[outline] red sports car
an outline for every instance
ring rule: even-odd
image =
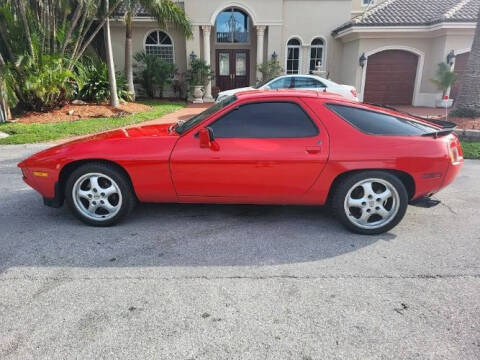
[[[132,211],[137,201],[148,202],[279,204],[331,205],[338,219],[350,230],[365,234],[376,234],[390,230],[403,219],[408,204],[430,196],[452,182],[463,164],[462,150],[456,134],[438,124],[380,107],[352,102],[337,95],[305,91],[282,90],[278,91],[249,91],[229,97],[187,121],[175,124],[141,126],[110,131],[60,145],[35,154],[19,164],[25,181],[43,195],[45,205],[60,207],[65,199],[73,213],[87,224],[105,227],[118,222]]]

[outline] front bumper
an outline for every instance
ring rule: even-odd
[[[55,185],[55,193],[53,198],[43,197],[43,202],[45,206],[53,207],[54,208],[58,208],[63,206],[65,196],[58,182],[56,182]]]

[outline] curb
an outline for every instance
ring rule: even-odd
[[[455,132],[459,137],[461,140],[465,140],[480,141],[480,130],[468,130],[457,128],[455,128]]]

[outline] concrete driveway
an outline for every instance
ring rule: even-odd
[[[65,209],[51,209],[43,206],[40,196],[25,185],[15,164],[21,159],[46,145],[0,146],[0,359],[227,359],[480,359],[480,161],[468,161],[456,183],[436,196],[444,203],[432,209],[410,207],[403,222],[387,235],[369,237],[347,233],[325,210],[315,207],[183,205],[140,205],[130,219],[122,225],[107,229],[87,227],[79,222]]]

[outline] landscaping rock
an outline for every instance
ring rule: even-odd
[[[3,132],[0,132],[0,139],[3,138],[5,138],[9,136],[10,135]]]
[[[71,103],[75,105],[84,105],[88,104],[84,101],[76,99],[77,100],[73,100]]]
[[[70,110],[66,113],[69,115],[73,115],[74,114],[74,110]]]

